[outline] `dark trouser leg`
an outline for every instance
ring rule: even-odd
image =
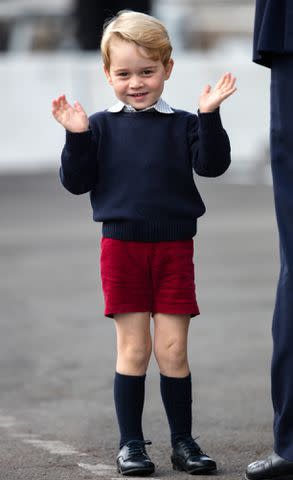
[[[280,256],[281,266],[272,328],[273,342],[272,368],[271,372],[272,390],[272,398],[274,410],[274,423],[275,451],[282,457],[293,462],[293,54],[289,55],[276,55],[273,60],[271,90],[271,146],[272,168],[276,213],[279,231],[280,247]]]

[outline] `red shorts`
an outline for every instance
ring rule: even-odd
[[[105,302],[104,316],[111,318],[118,313],[141,312],[175,314],[189,314],[193,317],[199,314],[195,291],[193,253],[193,239],[187,240],[151,242],[127,241],[101,237],[101,246],[100,269]]]

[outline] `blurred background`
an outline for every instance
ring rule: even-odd
[[[121,9],[130,8],[153,14],[165,23],[170,33],[174,48],[175,69],[171,79],[167,82],[164,98],[175,107],[196,111],[199,93],[206,83],[214,84],[223,71],[231,71],[238,79],[238,93],[224,104],[222,111],[226,127],[229,131],[233,147],[233,164],[230,174],[238,175],[239,182],[259,178],[270,182],[268,163],[268,93],[269,71],[252,64],[251,59],[254,6],[253,0],[73,0],[0,0],[0,70],[1,88],[0,95],[2,110],[1,125],[0,171],[20,171],[56,168],[63,139],[63,130],[51,118],[51,101],[60,94],[66,93],[70,101],[78,99],[89,113],[105,108],[115,102],[111,89],[105,82],[99,51],[99,43],[103,22]]]

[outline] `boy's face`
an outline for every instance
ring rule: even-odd
[[[156,103],[163,91],[164,83],[170,76],[173,66],[172,58],[166,68],[160,60],[156,61],[146,57],[144,50],[133,43],[121,40],[115,38],[111,40],[110,53],[111,65],[108,71],[104,65],[104,70],[109,83],[114,89],[117,98],[126,104],[129,104],[138,110],[146,108]]]

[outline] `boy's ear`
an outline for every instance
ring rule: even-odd
[[[172,72],[174,64],[174,60],[171,58],[168,63],[166,67],[165,68],[165,80],[168,80]]]
[[[113,84],[111,76],[109,71],[106,67],[104,63],[103,68],[104,72],[109,83],[111,85]]]

